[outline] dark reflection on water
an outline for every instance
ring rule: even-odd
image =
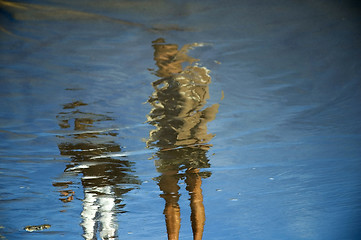
[[[60,142],[58,145],[61,155],[71,157],[71,161],[66,167],[63,174],[67,176],[65,181],[57,181],[53,183],[60,193],[60,200],[65,203],[71,202],[74,198],[74,192],[70,187],[74,183],[68,179],[70,174],[72,176],[81,175],[81,183],[84,190],[83,209],[81,214],[84,239],[95,239],[98,231],[101,239],[117,239],[118,224],[116,217],[116,213],[122,213],[122,195],[132,190],[139,182],[136,177],[132,173],[132,163],[125,159],[110,158],[108,154],[121,152],[121,146],[115,142],[118,134],[112,130],[102,131],[91,130],[97,122],[110,121],[113,119],[105,115],[85,112],[80,109],[88,104],[79,101],[75,101],[63,105],[64,112],[60,112],[57,117],[59,125],[63,130],[68,130],[70,134],[59,135]]]
[[[152,109],[148,116],[148,122],[157,128],[151,131],[147,143],[147,147],[156,147],[160,150],[155,154],[157,171],[161,173],[157,180],[159,187],[162,192],[161,196],[165,201],[164,215],[165,215],[168,239],[178,239],[181,219],[178,201],[180,197],[178,183],[181,178],[185,180],[190,197],[191,219],[194,239],[202,239],[205,220],[205,212],[201,187],[202,177],[210,177],[211,172],[201,172],[200,169],[210,167],[209,161],[206,155],[210,146],[209,142],[213,135],[207,133],[207,123],[215,118],[219,105],[217,104],[204,108],[209,95],[209,86],[211,79],[207,68],[192,64],[196,60],[187,55],[188,50],[203,44],[194,44],[186,45],[179,50],[177,44],[167,44],[163,38],[153,41],[154,57],[158,70],[154,73],[161,78],[153,82],[154,91],[148,101],[151,105]],[[182,64],[187,62],[191,64],[183,68]]]

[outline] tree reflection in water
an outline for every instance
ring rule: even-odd
[[[58,136],[61,142],[58,145],[61,155],[70,157],[71,161],[66,167],[64,171],[66,175],[75,175],[82,174],[81,181],[84,190],[83,209],[81,214],[84,239],[96,239],[97,231],[102,239],[117,239],[117,232],[118,228],[116,218],[116,213],[122,212],[123,205],[121,203],[123,194],[133,189],[139,182],[137,178],[131,174],[132,163],[124,159],[116,159],[108,156],[112,153],[117,153],[121,151],[121,147],[115,142],[117,133],[111,130],[96,130],[94,125],[107,121],[113,120],[105,115],[83,112],[80,109],[87,105],[80,101],[76,101],[63,106],[64,111],[57,116],[59,125],[63,130],[64,134]],[[68,188],[74,183],[71,181],[60,181],[52,183],[60,192],[60,200],[66,203],[73,200],[74,191]]]
[[[211,145],[208,143],[214,135],[207,133],[207,123],[215,118],[219,105],[215,104],[205,108],[206,102],[209,97],[209,85],[211,81],[209,70],[196,64],[197,60],[187,55],[187,51],[202,44],[192,44],[186,45],[179,50],[177,44],[166,44],[164,39],[160,38],[153,41],[154,57],[158,69],[155,73],[160,79],[153,82],[154,91],[148,101],[153,107],[148,116],[148,122],[156,127],[150,134],[147,144],[148,148],[155,147],[159,149],[155,156],[157,169],[161,174],[158,178],[158,184],[162,192],[161,197],[165,199],[165,214],[168,239],[178,239],[180,227],[180,208],[178,202],[180,196],[178,182],[181,178],[185,180],[190,197],[191,218],[193,233],[193,238],[197,240],[202,239],[205,216],[201,186],[202,178],[211,176],[210,172],[201,172],[200,169],[210,167],[207,152]],[[190,64],[183,69],[182,65],[185,61]]]

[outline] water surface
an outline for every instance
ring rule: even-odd
[[[5,239],[159,239],[244,239],[355,239],[360,235],[361,199],[361,134],[360,29],[359,4],[349,1],[341,3],[337,1],[207,1],[203,2],[181,1],[75,1],[39,0],[22,2],[0,1],[1,98],[0,127],[0,236]],[[30,232],[25,231],[23,227],[50,224],[51,228]]]

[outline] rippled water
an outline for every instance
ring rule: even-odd
[[[178,239],[241,239],[359,239],[361,212],[361,65],[359,4],[352,1],[221,1],[79,1],[46,0],[17,2],[0,0],[1,31],[0,112],[0,239]]]

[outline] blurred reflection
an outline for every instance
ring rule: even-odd
[[[71,161],[66,167],[64,176],[82,174],[81,183],[84,189],[83,210],[81,214],[84,239],[97,239],[97,231],[101,239],[117,239],[117,227],[116,213],[122,212],[123,205],[121,205],[122,195],[131,190],[139,183],[135,176],[131,175],[131,163],[124,159],[117,159],[106,156],[111,153],[120,152],[122,148],[114,141],[117,134],[111,130],[99,131],[93,129],[95,124],[112,119],[104,115],[84,112],[79,110],[88,104],[78,101],[63,105],[64,112],[59,113],[58,118],[59,126],[63,129],[65,134],[58,136],[61,140],[58,145],[61,155],[67,156],[71,156]],[[74,200],[74,191],[68,188],[74,184],[67,179],[67,181],[62,181],[54,182],[54,186],[58,188],[60,193],[60,200],[65,203]]]
[[[156,127],[150,134],[147,144],[149,148],[155,147],[159,149],[155,156],[157,169],[161,174],[158,178],[158,184],[162,192],[161,197],[165,199],[164,215],[165,215],[168,239],[178,239],[180,226],[180,210],[178,202],[180,196],[178,183],[179,179],[184,179],[190,196],[191,218],[194,239],[202,239],[205,217],[201,187],[202,177],[209,177],[211,172],[201,172],[200,169],[210,167],[209,161],[206,155],[211,145],[207,143],[212,139],[213,135],[207,133],[207,123],[213,120],[218,110],[218,104],[204,108],[209,95],[209,85],[211,81],[208,69],[194,64],[197,60],[187,55],[187,51],[202,44],[194,44],[186,45],[179,50],[177,44],[166,44],[164,39],[160,38],[153,41],[154,57],[158,70],[154,73],[161,78],[153,83],[154,91],[148,101],[153,106],[148,116],[148,122]],[[182,64],[186,62],[190,64],[183,69]]]

